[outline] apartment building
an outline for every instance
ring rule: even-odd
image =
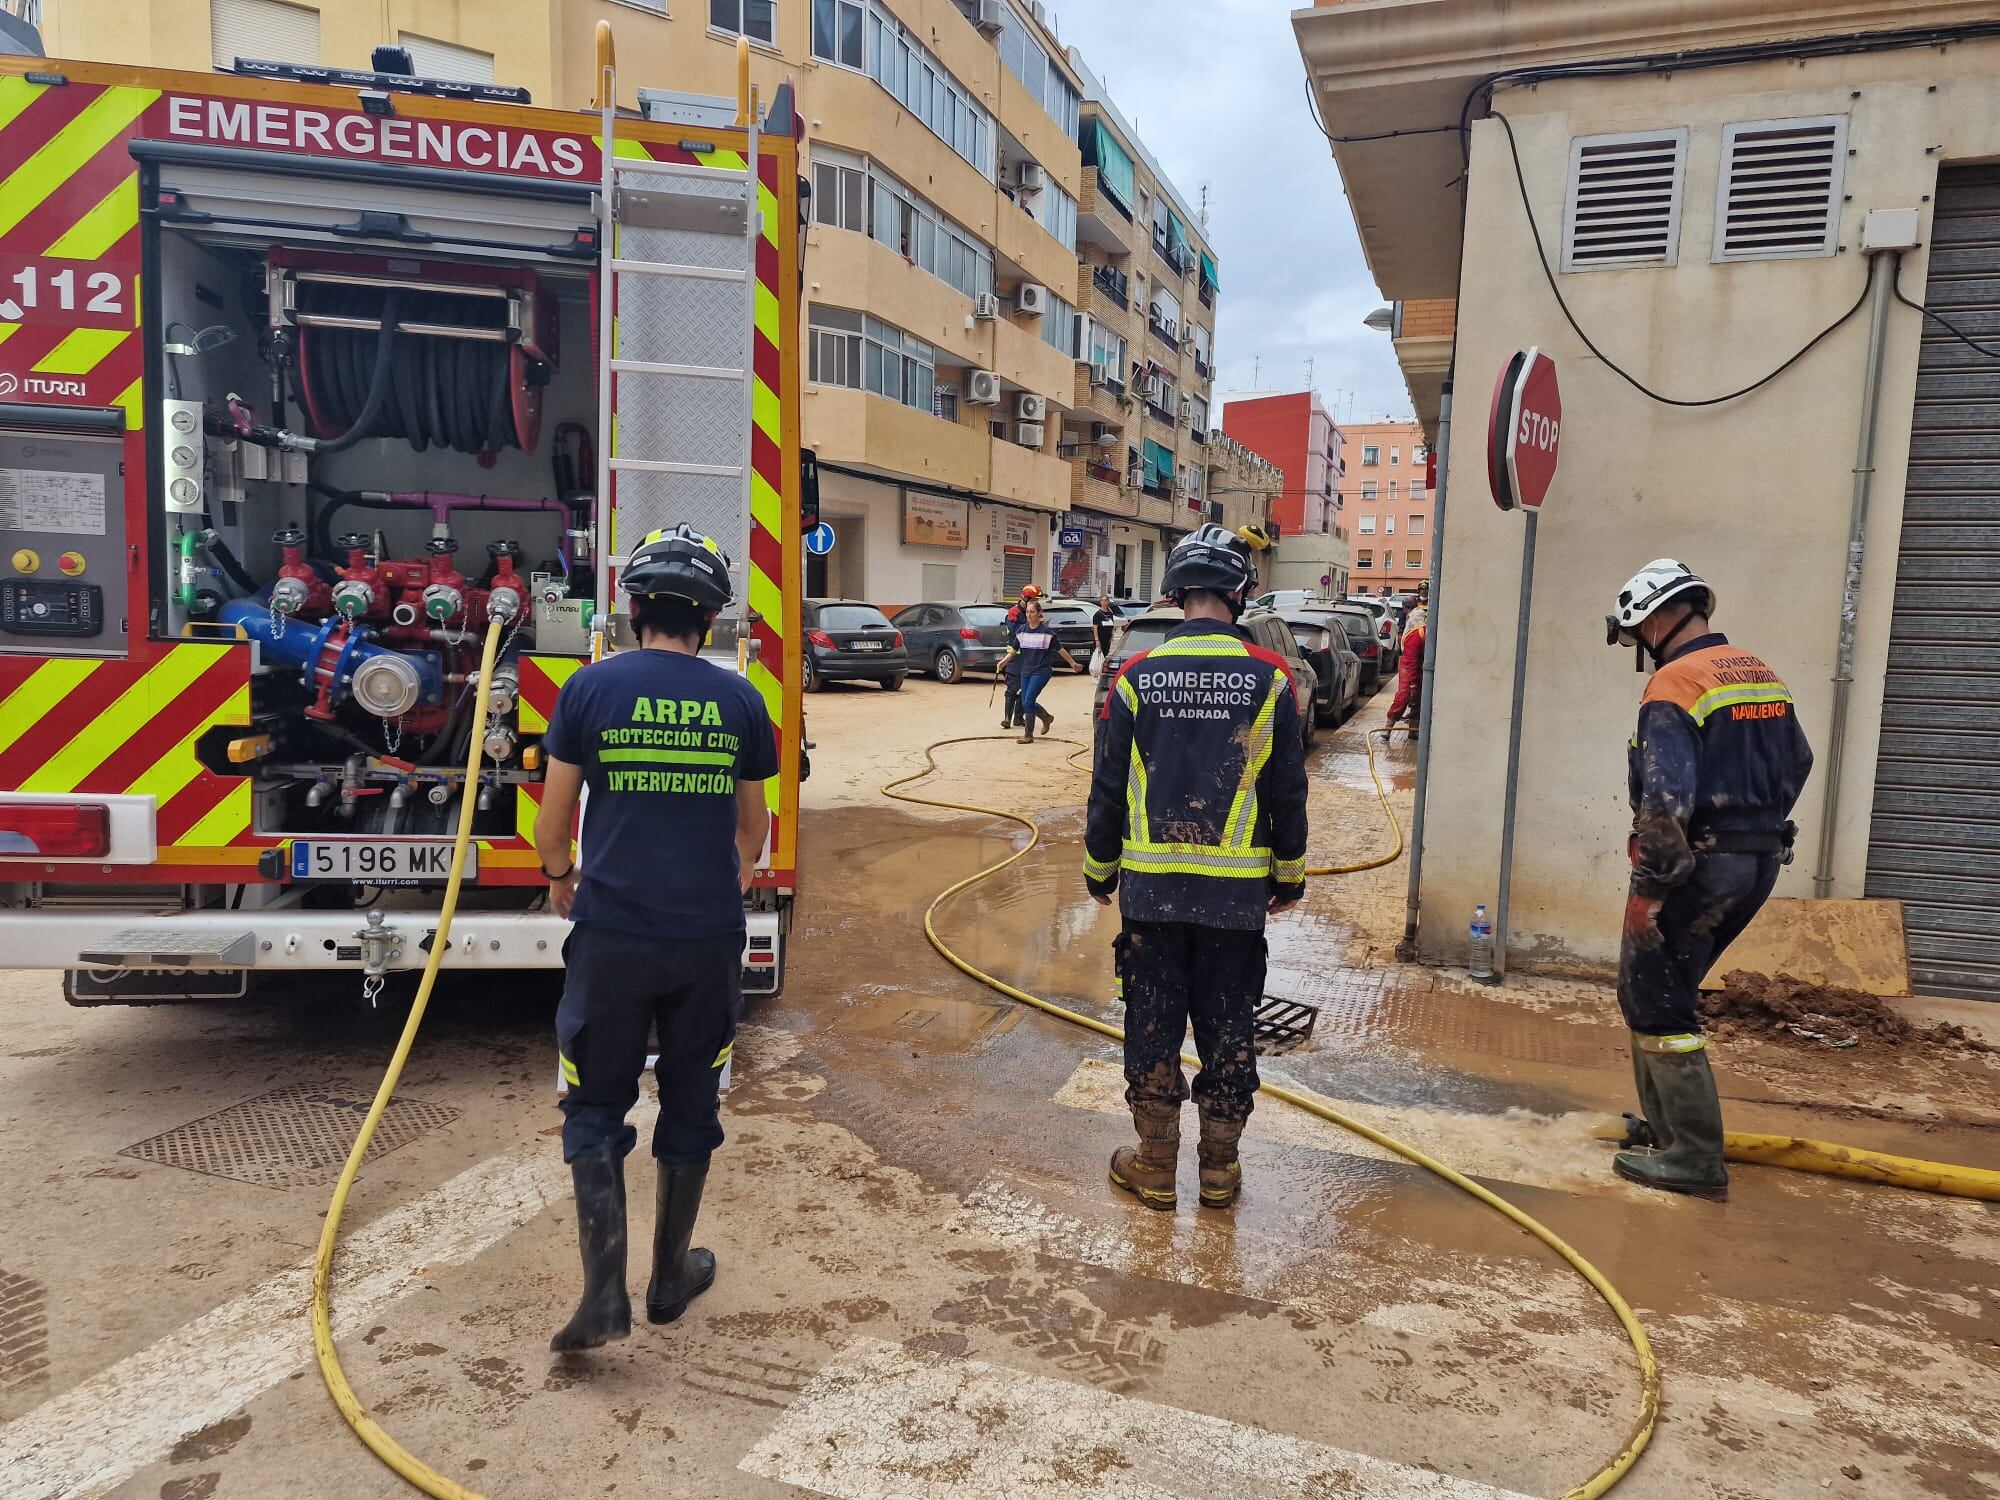
[[[1067,59],[1083,85],[1080,135],[1082,183],[1078,208],[1075,298],[1080,311],[1077,366],[1063,424],[1063,452],[1069,457],[1069,529],[1088,533],[1100,584],[1122,596],[1149,597],[1167,549],[1194,526],[1241,508],[1242,496],[1208,497],[1212,469],[1214,334],[1221,273],[1201,215],[1193,211],[1075,50]]]
[[[988,598],[1054,579],[1064,530],[1090,548],[1090,575],[1109,586],[1124,546],[1134,587],[1146,582],[1167,544],[1202,515],[1217,262],[1193,215],[1077,59],[1060,46],[1033,0],[534,0],[401,0],[393,7],[296,0],[67,0],[43,11],[49,53],[191,69],[230,66],[237,56],[365,68],[376,45],[403,44],[421,74],[522,85],[541,104],[585,109],[594,97],[594,23],[608,18],[616,30],[621,104],[639,108],[643,90],[735,95],[737,38],[750,40],[753,80],[765,95],[793,78],[806,128],[814,200],[806,256],[804,441],[820,455],[824,514],[839,539],[810,586],[894,605],[921,597]],[[1100,331],[1082,305],[1093,282],[1083,251],[1139,289]],[[1130,168],[1112,170],[1126,213],[1095,194],[1086,213],[1085,142],[1095,163],[1108,138]],[[1129,407],[1090,382],[1104,368]]]
[[[1422,427],[1414,421],[1349,424],[1340,430],[1343,464],[1339,485],[1346,526],[1351,536],[1354,589],[1367,592],[1389,594],[1418,591],[1429,579],[1432,539],[1431,493],[1427,478],[1428,450]]]
[[[1233,391],[1222,398],[1222,430],[1226,435],[1276,466],[1285,478],[1272,507],[1278,551],[1265,570],[1273,586],[1319,588],[1331,593],[1345,592],[1356,563],[1351,548],[1351,521],[1342,511],[1343,434],[1315,391],[1287,393]]]

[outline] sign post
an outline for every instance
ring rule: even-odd
[[[1488,446],[1489,476],[1496,504],[1503,510],[1519,508],[1526,511],[1514,659],[1498,893],[1495,916],[1492,984],[1505,978],[1523,710],[1539,514],[1554,477],[1559,455],[1561,403],[1554,361],[1534,347],[1511,359],[1496,387]]]

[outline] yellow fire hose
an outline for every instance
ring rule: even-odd
[[[1641,1384],[1638,1413],[1618,1453],[1589,1478],[1565,1492],[1563,1500],[1591,1500],[1606,1493],[1632,1468],[1652,1435],[1661,1397],[1661,1375],[1644,1329],[1623,1297],[1595,1267],[1551,1229],[1498,1195],[1423,1152],[1346,1115],[1282,1086],[1263,1082],[1260,1091],[1358,1135],[1413,1162],[1489,1206],[1544,1243],[1577,1271],[1608,1304],[1631,1344],[1639,1365]],[[884,785],[882,794],[903,802],[995,817],[1027,829],[1028,842],[999,861],[950,886],[933,900],[924,915],[924,931],[931,945],[947,962],[988,988],[1059,1019],[1122,1043],[1123,1030],[1024,991],[978,968],[953,950],[936,931],[935,916],[946,901],[1022,859],[1040,843],[1040,828],[1031,818],[1008,810],[917,795],[898,789],[937,772],[935,752],[945,746],[1004,738],[999,736],[969,736],[941,740],[925,748],[925,768]],[[1376,769],[1373,738],[1387,736],[1388,730],[1377,730],[1368,737],[1368,758],[1379,798],[1392,826],[1398,824]],[[1397,856],[1391,855],[1354,865],[1328,867],[1317,874],[1376,868]],[[1184,1063],[1198,1067],[1198,1059],[1182,1054]],[[1396,855],[1403,842],[1398,826]]]
[[[436,929],[412,1007],[387,1069],[339,1176],[320,1235],[312,1285],[311,1316],[316,1354],[325,1385],[344,1418],[363,1442],[398,1475],[437,1500],[483,1500],[479,1493],[434,1470],[399,1445],[366,1411],[344,1374],[333,1339],[329,1301],[331,1271],[337,1235],[348,1196],[382,1116],[398,1084],[422,1022],[442,962],[461,889],[476,803],[475,791],[489,709],[489,699],[502,625],[496,621],[489,623],[482,650],[460,813],[444,898]]]
[[[1728,1160],[1834,1175],[1970,1199],[2000,1202],[2000,1171],[1894,1156],[1816,1140],[1780,1135],[1726,1132],[1723,1153]]]

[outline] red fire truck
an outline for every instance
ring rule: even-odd
[[[0,56],[0,966],[60,968],[74,1003],[230,999],[278,970],[346,969],[372,982],[425,960],[462,800],[474,800],[474,844],[446,967],[507,970],[558,966],[565,924],[548,912],[530,836],[541,776],[540,740],[561,684],[616,632],[620,557],[654,528],[686,520],[730,552],[738,603],[709,648],[759,688],[777,731],[783,773],[770,783],[771,838],[748,902],[747,991],[777,990],[796,875],[800,708],[801,456],[798,437],[799,137],[788,86],[768,103],[658,96],[641,112],[536,109],[518,89],[247,62],[218,75]],[[466,784],[480,643],[489,620],[505,629],[479,775]]]

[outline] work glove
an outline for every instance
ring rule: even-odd
[[[1633,890],[1651,899],[1659,899],[1688,880],[1695,870],[1696,860],[1679,820],[1664,814],[1640,813],[1628,846],[1633,869]]]

